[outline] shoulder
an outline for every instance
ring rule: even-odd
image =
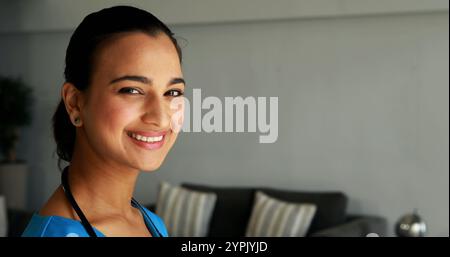
[[[163,235],[161,236],[167,237],[169,236],[164,222],[163,219],[156,214],[144,207],[142,207],[153,223],[158,231]]]
[[[44,216],[58,216],[65,217],[71,219],[75,219],[76,215],[76,214],[69,202],[66,199],[63,189],[59,186],[48,200],[40,210],[38,214]]]
[[[62,217],[56,216],[42,216],[37,213],[35,213],[29,223],[22,235],[22,237],[87,237],[89,236],[80,222]]]

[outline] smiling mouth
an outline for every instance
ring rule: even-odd
[[[149,150],[154,150],[160,148],[164,143],[166,137],[166,133],[164,132],[160,133],[152,132],[151,133],[145,132],[140,133],[138,132],[130,132],[131,131],[127,132],[127,134],[132,140],[132,142],[139,146]]]
[[[156,136],[153,137],[149,136],[143,136],[143,135],[131,132],[128,132],[127,134],[134,139],[135,139],[139,141],[150,143],[159,142],[163,140],[164,135]]]

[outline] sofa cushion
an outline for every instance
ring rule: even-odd
[[[268,196],[260,191],[257,191],[256,194],[251,217],[248,223],[246,234],[247,237],[302,237],[306,235],[310,226],[316,210],[316,206],[308,203],[293,203],[279,200]]]
[[[212,192],[216,194],[217,198],[216,204],[210,224],[208,236],[213,237],[236,237],[245,235],[246,227],[251,213],[255,190],[251,188],[229,187],[221,187],[200,185],[191,183],[185,183],[180,186],[193,190],[196,190],[206,192]]]
[[[8,228],[7,211],[5,196],[1,195],[0,196],[0,237],[6,237],[7,235]]]
[[[300,191],[282,190],[270,188],[260,188],[261,191],[272,197],[285,201],[302,203],[307,202],[316,205],[317,209],[310,228],[308,232],[308,235],[322,229],[329,228],[341,224],[345,222],[347,204],[348,200],[345,194],[338,192],[310,192]]]
[[[214,193],[208,193],[191,190],[178,186],[173,186],[163,180],[160,185],[156,206],[156,214],[160,216],[164,221],[167,227],[168,232],[170,236],[179,237],[203,237],[207,236],[210,221],[217,197]]]

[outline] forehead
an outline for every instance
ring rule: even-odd
[[[141,75],[156,78],[162,76],[181,76],[181,68],[179,58],[175,46],[168,36],[163,33],[153,36],[140,32],[126,32],[115,35],[98,48],[94,60],[94,65],[93,74],[95,78],[98,75],[104,77],[110,77],[129,74]]]

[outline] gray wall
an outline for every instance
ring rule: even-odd
[[[399,216],[416,208],[428,223],[430,236],[449,236],[449,141],[448,12],[436,12],[427,14],[391,15],[270,21],[183,25],[174,26],[172,30],[189,41],[184,48],[184,72],[190,88],[201,88],[203,96],[279,96],[279,138],[275,144],[258,144],[258,133],[183,133],[160,169],[153,173],[141,175],[136,191],[136,198],[144,203],[154,202],[158,183],[164,179],[176,184],[183,182],[232,186],[269,186],[277,188],[297,190],[340,190],[345,192],[350,198],[349,212],[386,216],[391,226]],[[71,31],[52,32],[6,33],[0,34],[0,74],[20,75],[35,88],[36,98],[33,126],[24,129],[24,135],[18,153],[30,163],[29,196],[30,209],[39,208],[58,184],[59,179],[50,128],[50,120],[59,97],[65,51]]]

